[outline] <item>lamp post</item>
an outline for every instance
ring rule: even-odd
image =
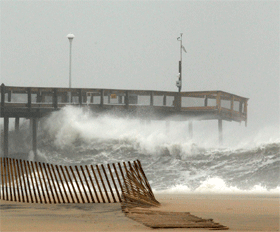
[[[178,76],[178,81],[176,81],[176,85],[178,88],[178,92],[181,92],[182,84],[182,52],[183,50],[186,54],[187,52],[185,48],[182,44],[182,37],[183,33],[180,33],[180,37],[177,38],[178,41],[180,41],[180,55],[179,68],[179,72],[177,78]]]
[[[176,39],[179,41],[180,41],[180,57],[179,66],[178,81],[177,85],[178,89],[178,92],[181,92],[182,84],[182,37],[183,33],[182,33],[179,35],[181,36]]]
[[[69,39],[70,45],[70,49],[69,53],[70,51],[69,56],[69,88],[71,88],[71,54],[72,46],[72,42],[75,36],[72,34],[68,34],[67,37]]]

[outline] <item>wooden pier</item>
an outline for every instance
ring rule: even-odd
[[[33,150],[36,154],[37,146],[37,119],[43,117],[68,105],[83,107],[87,107],[94,112],[99,113],[111,111],[120,116],[128,116],[145,120],[187,121],[189,121],[189,132],[191,136],[193,132],[192,121],[199,120],[218,120],[219,140],[222,144],[222,120],[228,121],[243,122],[247,125],[247,112],[248,98],[243,97],[222,91],[206,91],[184,92],[133,90],[103,89],[81,88],[55,88],[33,87],[22,87],[6,86],[2,84],[0,89],[1,93],[1,100],[0,117],[4,119],[4,130],[3,149],[4,157],[8,157],[8,138],[9,118],[15,118],[15,130],[19,130],[19,118],[26,118],[31,120],[33,139]]]

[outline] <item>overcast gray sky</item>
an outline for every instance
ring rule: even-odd
[[[71,33],[75,34],[72,53],[72,87],[132,89],[144,89],[177,91],[175,84],[178,71],[179,47],[178,36],[183,32],[183,43],[188,53],[183,55],[183,91],[222,90],[249,98],[249,125],[260,126],[279,123],[279,1],[90,1],[1,1],[1,71],[0,82],[12,86],[29,86],[68,87],[69,43],[66,34]]]

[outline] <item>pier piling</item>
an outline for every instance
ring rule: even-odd
[[[218,124],[219,138],[219,144],[222,145],[223,143],[223,130],[222,123],[222,119],[220,119],[218,120]]]
[[[35,161],[36,160],[37,152],[37,118],[32,118],[32,143],[33,153],[35,157]]]
[[[4,142],[3,147],[4,157],[8,157],[8,153],[9,153],[8,149],[9,145],[8,139],[9,135],[9,117],[4,117],[4,139],[3,144]]]
[[[166,133],[168,134],[170,131],[170,121],[168,119],[166,122]]]
[[[19,131],[19,117],[16,117],[15,120],[15,130],[17,134]]]
[[[192,140],[193,136],[193,122],[191,121],[189,121],[189,126],[188,124],[189,128],[189,135]]]

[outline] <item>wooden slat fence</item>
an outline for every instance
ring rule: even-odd
[[[123,194],[122,209],[125,210],[128,208],[141,207],[149,207],[153,206],[157,207],[161,204],[156,200],[148,181],[142,168],[141,165],[133,165],[129,162],[128,161],[129,167],[125,166],[126,172],[127,173],[124,179],[124,188],[122,192]]]
[[[140,198],[145,202],[154,201],[155,199],[151,188],[143,170],[139,160],[131,162],[114,163],[103,165],[64,166],[38,162],[6,158],[0,157],[1,180],[0,191],[0,199],[5,200],[22,202],[37,203],[101,203],[130,202],[134,199]]]

